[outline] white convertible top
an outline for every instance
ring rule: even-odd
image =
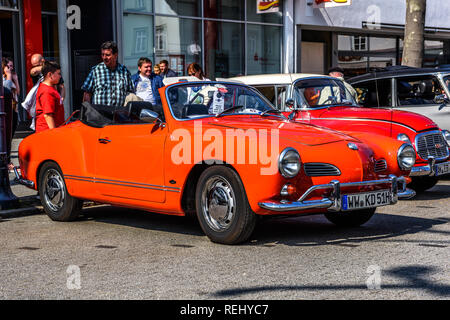
[[[275,84],[290,84],[298,79],[314,77],[329,78],[333,78],[327,75],[313,74],[306,74],[299,73],[295,74],[267,74],[246,76],[234,77],[226,80],[240,82],[249,85],[254,85]]]

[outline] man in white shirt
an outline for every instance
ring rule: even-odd
[[[145,101],[152,103],[153,105],[157,104],[161,104],[161,101],[158,89],[164,86],[161,77],[153,73],[152,68],[152,61],[149,59],[144,57],[139,59],[138,66],[139,72],[131,77],[136,91],[136,95]]]

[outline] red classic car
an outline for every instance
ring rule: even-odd
[[[284,111],[292,119],[303,122],[314,124],[347,133],[354,137],[357,137],[374,147],[371,143],[376,135],[388,136],[412,144],[417,152],[416,163],[411,172],[412,181],[409,186],[419,192],[432,188],[438,181],[440,176],[450,173],[449,133],[440,129],[431,119],[416,113],[384,108],[365,108],[358,105],[352,93],[353,88],[342,80],[327,76],[304,74],[279,74],[275,75],[263,75],[232,78],[231,80],[247,84],[255,87],[269,99],[280,110]]]
[[[411,144],[380,136],[375,138],[382,148],[373,150],[357,138],[316,126],[290,121],[278,111],[255,89],[240,84],[213,82],[177,83],[161,88],[162,107],[143,102],[132,102],[126,107],[96,106],[84,103],[80,119],[62,127],[29,136],[19,145],[20,176],[16,169],[17,181],[39,191],[43,207],[50,218],[56,221],[70,221],[76,219],[85,200],[173,215],[196,215],[204,232],[215,243],[234,244],[247,240],[254,229],[257,215],[273,215],[324,214],[331,221],[337,224],[351,226],[361,225],[370,219],[378,206],[394,204],[400,198],[410,198],[415,192],[406,188],[406,179],[415,161],[414,151]]]

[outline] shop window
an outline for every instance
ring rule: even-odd
[[[123,5],[124,11],[135,12],[147,12],[149,13],[153,11],[153,1],[151,0],[123,0]]]
[[[156,16],[155,21],[156,26],[155,27],[156,32],[155,36],[156,40],[156,61],[167,60],[169,63],[169,68],[173,70],[179,75],[185,75],[187,65],[194,62],[201,63],[202,58],[201,57],[202,51],[200,34],[201,36],[201,22],[196,20],[171,17]]]
[[[43,12],[52,12],[56,13],[57,11],[57,0],[41,0],[41,8]]]
[[[201,16],[201,0],[185,0],[181,1],[167,0],[156,0],[155,3],[155,9],[156,13],[184,16],[197,16],[197,17]]]
[[[152,16],[136,14],[125,14],[123,22],[123,50],[124,64],[132,73],[137,72],[137,62],[140,57],[147,57],[153,61],[154,57],[154,46],[152,29],[153,31],[153,18]]]
[[[277,26],[253,25],[248,24],[247,28],[248,32],[247,37],[248,44],[247,69],[248,74],[275,73],[281,73],[281,68],[280,62],[281,60],[281,46],[282,28]]]
[[[241,0],[204,0],[204,10],[206,18],[225,19],[232,20],[241,20],[241,21],[245,20],[245,2]]]
[[[0,7],[4,7],[12,9],[18,9],[18,0],[0,0]]]
[[[245,63],[244,44],[244,25],[239,23],[235,23],[212,21],[205,21],[205,38],[206,50],[205,57],[206,63],[205,68],[208,77],[212,80],[218,78],[226,78],[245,74],[244,63]]]

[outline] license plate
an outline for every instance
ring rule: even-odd
[[[436,171],[436,176],[438,176],[450,173],[450,163],[448,162],[445,163],[438,164],[437,163],[435,173]]]
[[[392,201],[392,194],[390,190],[381,190],[375,192],[355,194],[346,195],[342,196],[342,211],[358,210],[363,209],[372,208],[380,206],[389,205]]]

